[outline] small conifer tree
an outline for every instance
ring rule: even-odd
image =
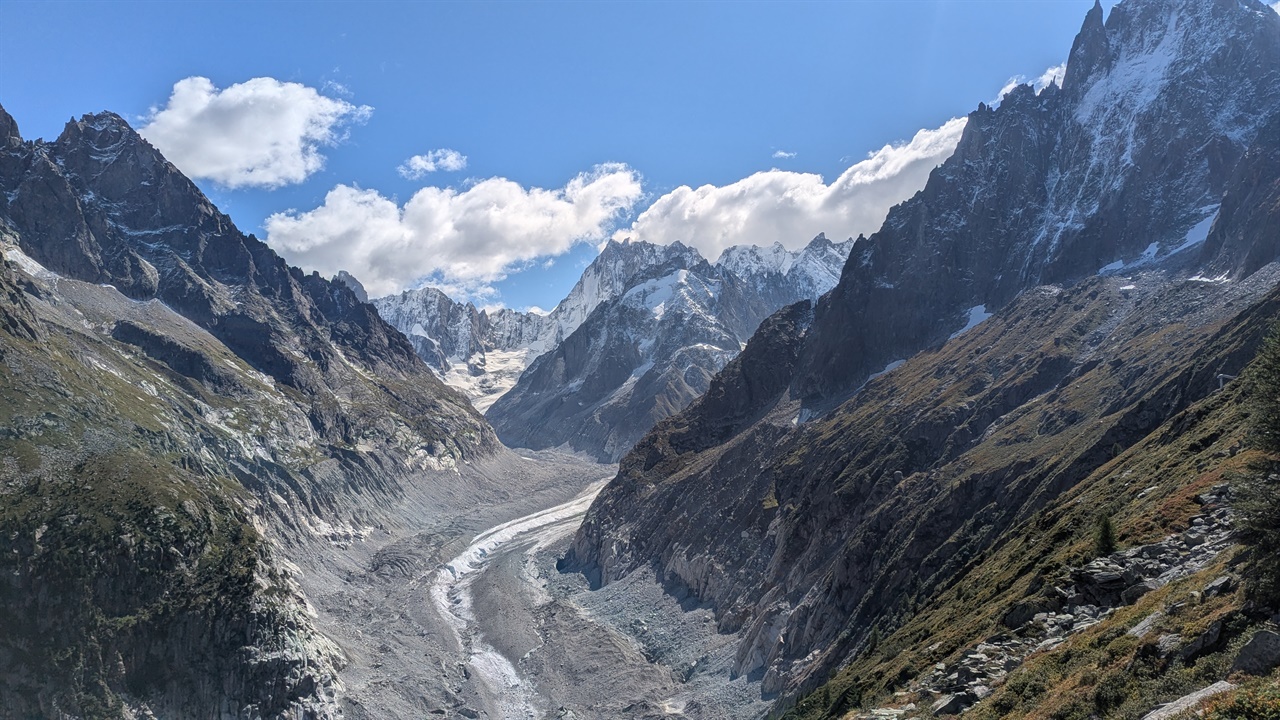
[[[1117,548],[1115,533],[1110,516],[1104,515],[1099,519],[1095,537],[1095,549],[1096,555],[1100,557],[1109,555],[1115,552]]]

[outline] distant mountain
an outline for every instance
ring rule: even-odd
[[[547,315],[503,309],[495,311],[477,309],[473,304],[456,302],[434,287],[423,287],[372,301],[382,317],[408,337],[420,356],[449,384],[461,389],[482,412],[512,387],[532,361],[552,348],[573,332],[599,304],[624,292],[652,264],[661,262],[667,251],[660,247],[641,243],[621,245],[611,242],[602,257],[588,266],[568,295]]]
[[[661,263],[651,264],[635,274],[627,292],[601,303],[576,330],[551,351],[536,359],[513,389],[496,402],[486,415],[505,444],[535,448],[566,446],[604,460],[617,460],[656,423],[684,408],[708,388],[711,377],[733,358],[765,317],[793,302],[815,299],[833,285],[853,243],[834,244],[821,235],[800,251],[788,251],[776,243],[772,248],[738,247],[728,249],[714,266],[684,246],[671,245]],[[598,261],[614,261],[609,247]]]
[[[1170,475],[1128,452],[1143,444],[1162,449],[1205,414],[1187,412],[1218,386],[1214,374],[1236,375],[1248,360],[1275,311],[1280,215],[1280,16],[1257,0],[1124,0],[1105,19],[1100,3],[1089,12],[1073,46],[1062,87],[1017,87],[995,108],[982,105],[971,115],[958,147],[917,195],[892,209],[880,231],[856,244],[836,286],[813,305],[794,305],[770,318],[692,406],[661,422],[622,459],[620,473],[592,506],[565,564],[606,585],[642,567],[715,609],[722,631],[743,633],[736,668],[786,704],[824,683],[835,668],[855,660],[867,673],[810,698],[806,717],[841,717],[869,687],[884,693],[915,688],[937,659],[996,634],[990,619],[1038,588],[1071,546],[1078,552],[1090,527],[1078,508],[1083,498],[1104,497],[1131,520],[1124,532],[1182,532],[1175,524],[1151,530],[1152,499],[1138,504],[1138,489],[1171,499],[1228,454],[1199,455],[1191,475]],[[981,697],[941,698],[938,713],[951,713]],[[1027,538],[1020,557],[997,555],[1014,537]],[[1135,475],[1119,481],[1113,460],[1124,455]],[[1048,541],[1051,519],[1070,516]],[[1228,436],[1204,431],[1205,446]]]
[[[729,248],[714,265],[680,242],[665,246],[641,242],[610,242],[589,266],[568,296],[546,316],[503,309],[493,313],[455,302],[434,288],[424,288],[373,301],[384,318],[407,335],[417,351],[449,383],[465,391],[488,416],[504,442],[513,446],[539,448],[565,446],[605,460],[615,460],[655,423],[681,409],[706,389],[710,377],[734,356],[763,319],[780,308],[803,299],[814,300],[836,283],[853,242],[833,243],[821,235],[799,251],[787,251],[780,243],[768,248],[741,246]]]

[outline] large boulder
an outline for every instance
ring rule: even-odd
[[[1280,666],[1280,634],[1267,630],[1263,630],[1255,635],[1238,653],[1231,668],[1232,672],[1243,672],[1251,675],[1260,676],[1267,675]]]

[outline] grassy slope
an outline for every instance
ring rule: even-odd
[[[1184,529],[1198,507],[1193,498],[1206,489],[1247,470],[1252,454],[1238,451],[1246,439],[1248,412],[1246,382],[1238,382],[1177,414],[1137,444],[1094,469],[1085,480],[1049,506],[1017,525],[991,550],[971,560],[954,584],[894,620],[897,627],[873,650],[865,650],[788,713],[789,718],[838,718],[860,705],[870,708],[887,701],[935,663],[951,660],[981,640],[1005,632],[999,621],[1012,604],[1063,575],[1065,569],[1091,560],[1094,528],[1100,514],[1112,515],[1122,547],[1147,543]],[[1165,702],[1221,679],[1230,663],[1230,652],[1243,643],[1254,622],[1239,613],[1243,601],[1239,594],[1188,607],[1164,619],[1159,630],[1142,642],[1125,634],[1127,629],[1166,604],[1185,599],[1222,571],[1229,561],[1225,558],[1218,566],[1157,591],[1077,636],[1060,648],[1033,657],[986,701],[969,712],[976,718],[1015,717],[1040,718],[1139,717],[1158,702]],[[1220,618],[1228,618],[1225,649],[1200,659],[1192,668],[1157,660],[1146,646],[1162,632],[1175,632],[1190,639]],[[1226,329],[1216,342],[1233,347],[1254,347],[1275,307],[1274,298]],[[912,698],[897,696],[899,706]],[[926,708],[930,698],[916,699]]]

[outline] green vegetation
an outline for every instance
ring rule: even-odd
[[[119,717],[121,692],[137,697],[184,688],[193,695],[200,682],[184,659],[187,654],[234,658],[236,649],[248,644],[258,575],[263,574],[261,538],[231,501],[235,488],[203,479],[122,448],[64,462],[48,457],[38,472],[10,476],[0,509],[0,535],[10,540],[12,551],[0,558],[0,647],[15,666],[3,670],[8,686],[3,694],[16,696],[17,706],[33,712],[57,706],[86,718]]]
[[[817,690],[801,699],[784,717],[795,720],[837,719],[849,716],[848,710],[893,704],[895,692],[909,691],[898,705],[909,700],[926,709],[933,698],[910,694],[911,680],[938,661],[950,663],[982,640],[1007,632],[999,621],[1014,603],[1037,594],[1047,584],[1066,584],[1065,569],[1082,566],[1097,556],[1101,522],[1097,510],[1104,507],[1116,545],[1146,544],[1187,528],[1190,517],[1200,510],[1195,498],[1216,485],[1245,474],[1261,453],[1239,450],[1250,429],[1246,384],[1235,383],[1179,413],[1141,441],[1103,463],[1061,498],[1012,527],[999,547],[981,557],[953,584],[930,596],[918,597],[918,609],[890,618],[877,651],[863,653],[835,674],[826,685],[826,697],[858,697],[856,704],[841,709]],[[1235,646],[1252,626],[1242,618],[1243,592],[1199,603],[1189,601],[1191,594],[1228,569],[1235,559],[1225,558],[1212,568],[1146,596],[1135,606],[1122,609],[1052,652],[1035,654],[986,700],[965,714],[977,718],[1139,718],[1153,707],[1225,677]],[[1222,645],[1192,663],[1157,659],[1151,647],[1162,632],[1193,639],[1219,618],[1224,621]],[[1163,618],[1156,632],[1140,640],[1126,634],[1127,630],[1164,605],[1187,602],[1186,611]]]
[[[1207,716],[1208,720],[1280,720],[1280,685],[1270,683],[1242,689],[1217,702],[1213,703]]]
[[[1097,530],[1095,536],[1095,553],[1099,556],[1107,556],[1117,551],[1117,543],[1114,528],[1111,519],[1109,515],[1104,515],[1099,518]]]
[[[1274,606],[1280,602],[1280,324],[1276,324],[1266,339],[1246,378],[1252,395],[1251,438],[1255,446],[1265,454],[1236,484],[1238,498],[1236,505],[1240,518],[1240,535],[1242,540],[1253,549],[1249,570],[1251,595],[1261,602]]]

